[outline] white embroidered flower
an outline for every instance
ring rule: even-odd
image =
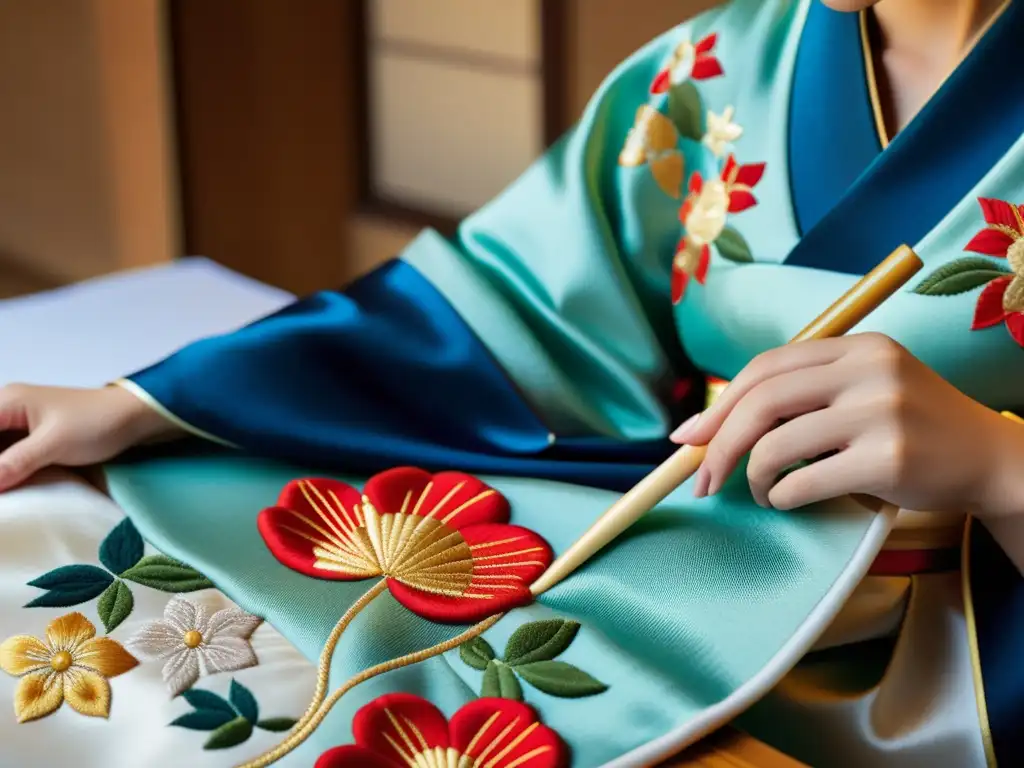
[[[718,179],[713,179],[704,182],[699,191],[694,197],[684,218],[684,223],[687,239],[700,246],[714,242],[722,232],[726,224],[729,205],[729,194],[725,183]]]
[[[164,619],[149,623],[136,633],[127,644],[137,656],[149,661],[165,661],[163,676],[173,697],[191,688],[201,676],[239,670],[258,665],[258,660],[249,641],[251,636],[262,620],[235,608],[227,608],[212,614],[206,607],[189,601],[180,596],[170,600],[164,611]]]
[[[712,111],[708,110],[706,131],[703,142],[716,157],[722,157],[726,153],[728,146],[739,139],[743,133],[743,128],[732,120],[735,109],[731,106],[727,106],[721,115],[717,115]]]

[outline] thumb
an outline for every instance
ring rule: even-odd
[[[49,464],[50,441],[38,433],[34,433],[15,443],[0,454],[0,492],[6,491],[30,478],[34,474]]]

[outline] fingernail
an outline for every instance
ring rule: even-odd
[[[698,413],[691,416],[672,432],[670,436],[671,441],[678,444],[684,444],[686,439],[693,430],[699,419],[702,414]]]
[[[710,481],[710,476],[703,463],[699,468],[694,478],[693,493],[694,497],[698,499],[703,498],[707,495],[708,486]]]

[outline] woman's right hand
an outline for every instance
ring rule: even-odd
[[[76,389],[15,384],[0,388],[0,437],[5,437],[4,433],[21,433],[25,435],[0,453],[0,493],[23,482],[40,470],[51,465],[85,466],[109,460],[129,448],[143,443],[183,436],[181,430],[127,390],[114,386],[98,389]]]

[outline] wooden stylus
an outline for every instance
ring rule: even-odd
[[[695,473],[705,457],[706,446],[683,446],[617,501],[582,534],[580,538],[563,553],[531,587],[531,593],[538,595],[556,585],[653,508]],[[909,246],[900,247],[863,278],[792,339],[791,343],[805,340],[840,336],[849,331],[904,285],[924,265]],[[876,501],[865,499],[866,505],[876,510],[881,507]]]

